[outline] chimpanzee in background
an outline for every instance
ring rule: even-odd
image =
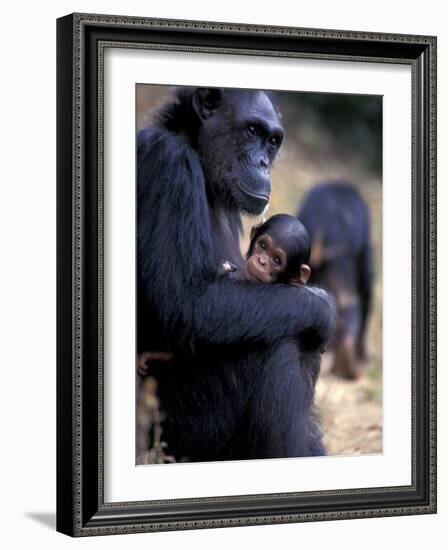
[[[326,343],[332,332],[335,314],[332,302],[325,293],[317,294],[306,287],[283,284],[265,285],[219,276],[218,269],[225,260],[244,267],[239,245],[242,212],[259,216],[268,205],[271,193],[270,168],[283,139],[280,115],[269,94],[262,91],[186,88],[177,91],[176,97],[157,113],[153,122],[139,132],[137,143],[138,192],[137,197],[137,353],[152,351],[174,353],[174,360],[168,365],[159,365],[150,373],[158,381],[158,393],[165,416],[163,427],[170,455],[191,460],[215,460],[316,455],[324,453],[310,404],[314,395],[313,377],[300,363],[298,345],[316,350]]]
[[[338,310],[339,320],[333,339],[334,357],[332,372],[345,378],[356,379],[361,374],[360,362],[366,358],[366,326],[371,304],[373,277],[373,262],[370,238],[370,219],[368,207],[353,184],[335,181],[322,184],[315,187],[309,192],[298,212],[298,216],[309,232],[312,244],[312,249],[310,262],[312,271],[311,281],[327,289],[335,296]]]

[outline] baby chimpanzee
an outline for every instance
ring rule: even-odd
[[[280,283],[298,285],[305,285],[311,274],[311,270],[308,264],[311,251],[311,244],[307,230],[297,218],[286,214],[278,214],[251,229],[251,238],[244,269],[240,270],[234,265],[229,262],[224,262],[221,270],[229,276],[262,283]],[[301,364],[313,373],[314,382],[316,382],[320,369],[320,354],[325,350],[315,351],[308,351],[308,349],[301,349]],[[308,287],[309,292],[320,293],[320,289],[316,287]],[[313,344],[309,342],[309,349],[316,349]],[[306,343],[306,338],[301,339]]]
[[[306,229],[298,219],[292,216],[284,214],[280,214],[272,217],[263,223],[252,227],[250,235],[251,239],[244,269],[239,269],[228,261],[224,262],[218,271],[219,275],[261,283],[279,283],[299,285],[305,285],[310,277],[311,270],[308,264],[311,250],[310,240]],[[140,354],[138,361],[138,371],[141,376],[147,374],[149,366],[156,361],[169,362],[173,354],[163,353],[149,353]],[[301,361],[304,367],[312,371],[315,382],[320,369],[320,352],[309,352],[305,349],[301,349]],[[308,287],[310,292],[320,293],[320,289],[313,287]],[[313,349],[312,342],[308,349]]]
[[[251,228],[250,245],[246,257],[245,270],[241,274],[234,265],[229,262],[224,263],[222,269],[226,272],[234,273],[234,276],[255,282],[274,283],[307,284],[311,271],[308,265],[310,254],[310,241],[307,231],[297,218],[283,213],[272,217],[267,221]]]

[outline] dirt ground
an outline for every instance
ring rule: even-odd
[[[380,289],[376,288],[376,294],[368,336],[368,345],[369,357],[363,368],[363,373],[357,381],[347,381],[336,377],[330,373],[332,358],[331,353],[325,354],[322,360],[322,366],[316,389],[316,403],[320,416],[326,450],[328,455],[345,455],[382,453],[383,420],[382,415],[382,381],[381,310]]]
[[[371,369],[366,371],[359,381],[353,382],[341,380],[332,375],[329,371],[329,359],[324,361],[323,371],[318,383],[316,391],[316,401],[320,414],[324,438],[324,442],[328,455],[349,455],[378,453],[382,452],[382,416],[381,393],[378,387],[377,371]]]

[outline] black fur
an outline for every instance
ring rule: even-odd
[[[239,246],[240,215],[242,210],[260,212],[261,202],[242,195],[238,179],[244,173],[244,182],[258,192],[259,174],[252,164],[254,147],[246,148],[245,131],[236,124],[239,106],[259,106],[269,111],[268,97],[259,92],[219,91],[219,103],[211,95],[203,105],[212,109],[215,145],[220,151],[223,179],[211,181],[216,171],[200,145],[208,138],[204,133],[208,123],[199,117],[194,107],[195,89],[180,92],[175,101],[161,109],[154,122],[138,133],[137,260],[138,264],[137,311],[137,351],[166,350],[175,352],[175,362],[154,369],[150,374],[158,379],[161,404],[166,416],[163,438],[169,443],[169,452],[179,459],[204,460],[323,454],[323,450],[312,411],[314,387],[313,377],[299,366],[297,345],[291,345],[291,339],[306,339],[318,347],[328,340],[333,326],[334,312],[327,296],[287,285],[265,285],[219,277],[218,267],[224,259],[240,266],[243,262]],[[242,158],[237,158],[231,144],[238,140]],[[269,113],[269,123],[275,124],[277,115]],[[269,164],[275,155],[268,150]],[[219,133],[219,120],[224,130]]]

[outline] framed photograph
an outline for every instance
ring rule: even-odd
[[[58,264],[57,530],[71,536],[80,536],[436,513],[436,37],[431,37],[84,14],[73,14],[57,20]]]

